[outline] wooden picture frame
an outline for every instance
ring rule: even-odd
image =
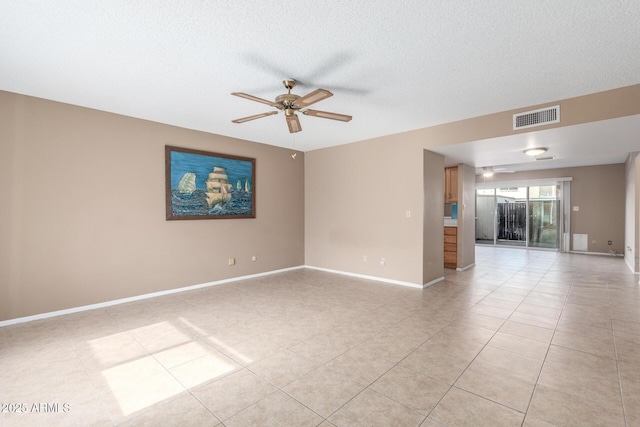
[[[256,218],[256,170],[255,159],[237,156],[171,146],[165,146],[166,220],[225,219]]]

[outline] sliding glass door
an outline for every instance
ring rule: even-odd
[[[543,248],[558,248],[559,232],[558,234],[559,203],[557,199],[557,186],[538,186],[529,188],[529,246]]]
[[[500,245],[519,246],[526,246],[527,236],[527,187],[506,187],[506,188],[496,188],[497,223],[496,244]]]
[[[513,187],[505,187],[485,189],[477,189],[476,194],[476,243],[481,244],[557,249],[559,241],[558,222],[560,204],[557,195],[557,186],[552,184],[547,186]]]
[[[495,216],[496,212],[495,199],[495,189],[478,189],[476,192],[476,243],[494,245],[495,243]]]

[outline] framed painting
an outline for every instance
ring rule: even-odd
[[[256,204],[255,159],[170,146],[165,146],[166,220],[218,219],[243,218],[256,218]]]

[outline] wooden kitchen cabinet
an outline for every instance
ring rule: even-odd
[[[444,227],[444,267],[446,268],[457,269],[457,227]]]
[[[458,166],[454,167],[449,167],[445,168],[445,189],[444,193],[445,203],[457,203],[458,199]]]

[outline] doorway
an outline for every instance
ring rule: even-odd
[[[476,244],[554,249],[559,250],[560,236],[559,228],[560,208],[558,185],[539,185],[535,186],[520,186],[476,189]]]

